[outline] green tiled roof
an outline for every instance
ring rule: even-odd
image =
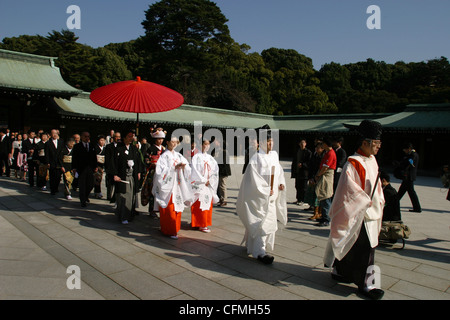
[[[419,131],[450,132],[450,104],[421,104],[419,105],[410,105],[402,112],[395,114],[362,114],[275,116],[188,105],[183,105],[177,109],[162,113],[140,114],[139,118],[140,122],[147,123],[168,124],[182,126],[193,126],[195,122],[201,121],[203,127],[230,128],[257,128],[267,124],[272,128],[287,132],[344,132],[348,131],[347,127],[356,126],[364,119],[370,119],[379,121],[387,131]],[[0,91],[26,93],[52,96],[60,109],[59,113],[68,117],[117,120],[135,122],[137,117],[135,113],[126,113],[102,108],[91,101],[88,93],[76,89],[67,84],[63,79],[58,68],[53,65],[56,58],[33,55],[0,49]]]
[[[437,132],[450,132],[450,104],[411,104],[406,107],[404,111],[399,113],[377,119],[386,131],[397,131],[420,132],[430,131]],[[351,125],[358,125],[360,122],[347,121],[346,124]]]
[[[58,58],[41,56],[11,51],[0,49],[0,90],[5,91],[24,92],[32,94],[37,94],[61,97],[68,97],[76,95],[82,91],[67,84],[61,76],[59,68],[55,67],[54,61]]]
[[[350,120],[358,121],[358,123],[364,119],[372,119],[384,116],[379,114],[328,115],[281,116],[274,116],[212,108],[188,105],[183,105],[180,107],[171,111],[160,113],[140,114],[139,117],[140,122],[146,122],[162,124],[182,125],[193,126],[196,121],[201,121],[203,127],[232,128],[240,128],[244,129],[253,128],[257,128],[267,124],[273,129],[279,129],[280,131],[299,132],[344,132],[349,130],[344,127],[344,123]],[[55,98],[55,102],[61,109],[60,113],[69,116],[128,121],[136,121],[136,114],[116,111],[107,109],[99,106],[92,102],[89,97],[89,93],[84,92],[68,100],[59,98]]]
[[[180,107],[170,111],[159,113],[139,114],[139,121],[144,123],[146,122],[162,124],[187,125],[193,126],[195,121],[201,121],[203,127],[232,128],[256,128],[267,124],[275,129],[273,117],[267,115],[253,114],[235,111],[186,105]],[[61,113],[70,116],[77,116],[115,120],[132,121],[136,121],[137,115],[134,113],[121,112],[107,109],[99,106],[92,102],[89,97],[89,93],[85,92],[77,96],[72,97],[70,101],[65,99],[55,98],[55,102],[61,109]]]

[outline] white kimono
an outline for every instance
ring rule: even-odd
[[[196,153],[192,159],[192,165],[191,184],[194,195],[194,204],[198,199],[200,202],[200,208],[202,211],[209,210],[211,206],[211,202],[214,204],[220,201],[217,195],[217,191],[219,176],[219,168],[215,159],[210,155],[206,153]],[[209,185],[205,186],[207,181],[209,181]]]
[[[243,242],[246,241],[247,252],[256,258],[260,255],[265,255],[266,245],[270,251],[274,249],[275,233],[278,229],[277,219],[285,226],[287,221],[286,189],[279,191],[279,184],[287,185],[285,183],[284,172],[279,162],[278,155],[275,151],[271,151],[267,154],[261,150],[250,159],[242,181],[236,205],[237,213],[246,228],[246,231]],[[273,195],[270,197],[272,167],[274,167]]]
[[[353,246],[358,238],[363,222],[372,248],[378,246],[378,238],[381,226],[384,204],[385,202],[382,187],[380,180],[377,181],[378,173],[378,165],[375,156],[366,157],[357,153],[350,157],[343,169],[338,186],[335,193],[332,205],[330,209],[329,215],[331,219],[330,234],[324,259],[324,264],[331,267],[335,258],[342,260],[347,254]],[[365,173],[365,181],[362,182],[359,174],[354,165],[348,161],[358,161]],[[360,188],[364,184],[364,189]],[[373,193],[375,183],[375,192]]]
[[[155,198],[154,210],[158,211],[160,207],[165,208],[168,206],[171,196],[175,212],[182,212],[185,208],[190,206],[193,200],[193,196],[190,185],[190,181],[191,169],[187,160],[178,152],[168,150],[159,157],[157,162],[154,176],[152,193]],[[181,163],[185,164],[184,170],[182,169],[176,170],[175,166]]]

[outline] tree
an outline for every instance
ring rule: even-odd
[[[272,48],[263,51],[261,54],[267,68],[273,72],[273,79],[270,84],[270,91],[276,114],[305,114],[328,113],[334,112],[337,110],[335,105],[328,101],[327,95],[322,91],[318,85],[320,81],[316,76],[311,59],[291,49],[282,49]]]
[[[102,86],[113,83],[126,80],[130,80],[133,78],[132,74],[128,69],[122,58],[106,48],[99,48],[95,50],[95,64],[100,67],[99,74],[98,86]]]
[[[77,42],[79,38],[72,32],[68,30],[56,31],[54,30],[45,37],[39,35],[31,36],[26,35],[13,38],[5,38],[1,47],[4,49],[29,53],[46,56],[57,57],[56,66],[60,68],[61,74],[64,80],[71,85],[75,87],[89,92],[100,86],[118,81],[127,80],[131,79],[131,73],[121,58],[109,50],[104,48],[95,49],[89,46],[81,44]]]
[[[143,74],[144,64],[144,58],[145,54],[139,46],[138,40],[132,40],[127,42],[121,43],[110,43],[104,47],[112,52],[118,56],[122,58],[128,70],[132,73],[132,77],[134,78]],[[143,80],[148,80],[147,78]]]
[[[155,79],[154,81],[163,84],[183,93],[187,102],[193,101],[201,102],[206,100],[204,88],[208,72],[214,71],[217,67],[217,58],[209,52],[212,46],[228,45],[232,42],[227,25],[227,20],[215,3],[207,0],[163,0],[150,6],[146,13],[146,18],[142,23],[146,35],[139,39],[139,44],[148,58],[145,61],[146,77]]]

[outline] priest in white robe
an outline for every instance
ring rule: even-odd
[[[210,141],[204,140],[202,144],[202,152],[194,155],[192,159],[192,165],[191,184],[194,195],[194,203],[191,207],[191,226],[194,228],[199,228],[199,230],[206,233],[211,232],[208,227],[212,225],[212,217],[213,205],[219,202],[217,191],[219,176],[219,168],[215,159],[208,153],[210,146]]]
[[[355,283],[362,294],[372,299],[381,299],[384,292],[371,282],[378,277],[372,275],[374,263],[375,248],[378,244],[378,238],[381,227],[384,203],[384,198],[377,161],[375,157],[381,146],[381,125],[376,121],[364,120],[356,130],[360,136],[359,149],[353,156],[349,157],[343,169],[334,197],[329,215],[331,219],[330,234],[324,260],[325,265],[332,268],[332,278],[340,282]]]
[[[179,142],[177,138],[172,138],[167,144],[167,150],[160,157],[157,162],[154,176],[152,193],[155,197],[154,210],[160,212],[160,218],[161,232],[166,235],[174,239],[178,239],[178,233],[181,227],[181,216],[184,209],[190,206],[193,200],[193,196],[190,184],[191,167],[186,159],[180,153],[175,151],[175,148]]]
[[[266,249],[273,251],[275,242],[275,234],[278,229],[278,220],[285,226],[287,222],[287,216],[286,193],[284,172],[282,166],[280,165],[278,155],[276,151],[272,151],[274,142],[269,132],[266,139],[261,139],[259,144],[260,148],[258,152],[253,155],[249,162],[242,180],[236,206],[237,213],[244,225],[246,230],[243,242],[246,242],[247,252],[251,255],[266,264],[272,264],[274,257],[266,253]]]

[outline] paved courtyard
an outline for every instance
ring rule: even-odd
[[[65,200],[61,192],[55,196],[12,178],[0,177],[0,299],[112,299],[133,300],[137,299],[164,300],[239,300],[244,299],[269,300],[362,300],[354,285],[337,283],[330,276],[322,261],[329,228],[319,228],[309,219],[311,213],[294,204],[288,204],[289,223],[277,232],[274,252],[275,262],[267,266],[246,255],[246,248],[240,245],[244,234],[244,229],[235,211],[235,204],[241,179],[241,165],[232,165],[233,174],[228,180],[229,201],[227,207],[214,207],[212,233],[206,234],[190,228],[190,212],[184,211],[179,240],[173,240],[160,234],[158,220],[153,220],[147,215],[148,207],[139,207],[140,214],[127,226],[117,223],[111,204],[105,200],[92,199],[87,208],[81,208],[76,192],[73,201]],[[415,185],[423,208],[423,213],[410,213],[411,203],[407,195],[401,200],[403,220],[413,231],[403,250],[397,250],[400,244],[390,247],[378,247],[374,261],[381,271],[381,286],[385,291],[384,300],[450,300],[450,202],[445,200],[446,193],[438,178],[420,177]],[[81,289],[68,290],[67,281],[72,274],[67,273],[67,268],[74,265],[80,267]],[[289,203],[295,200],[295,188],[289,172],[290,162],[285,163]],[[393,179],[394,188],[399,188],[398,180]]]

